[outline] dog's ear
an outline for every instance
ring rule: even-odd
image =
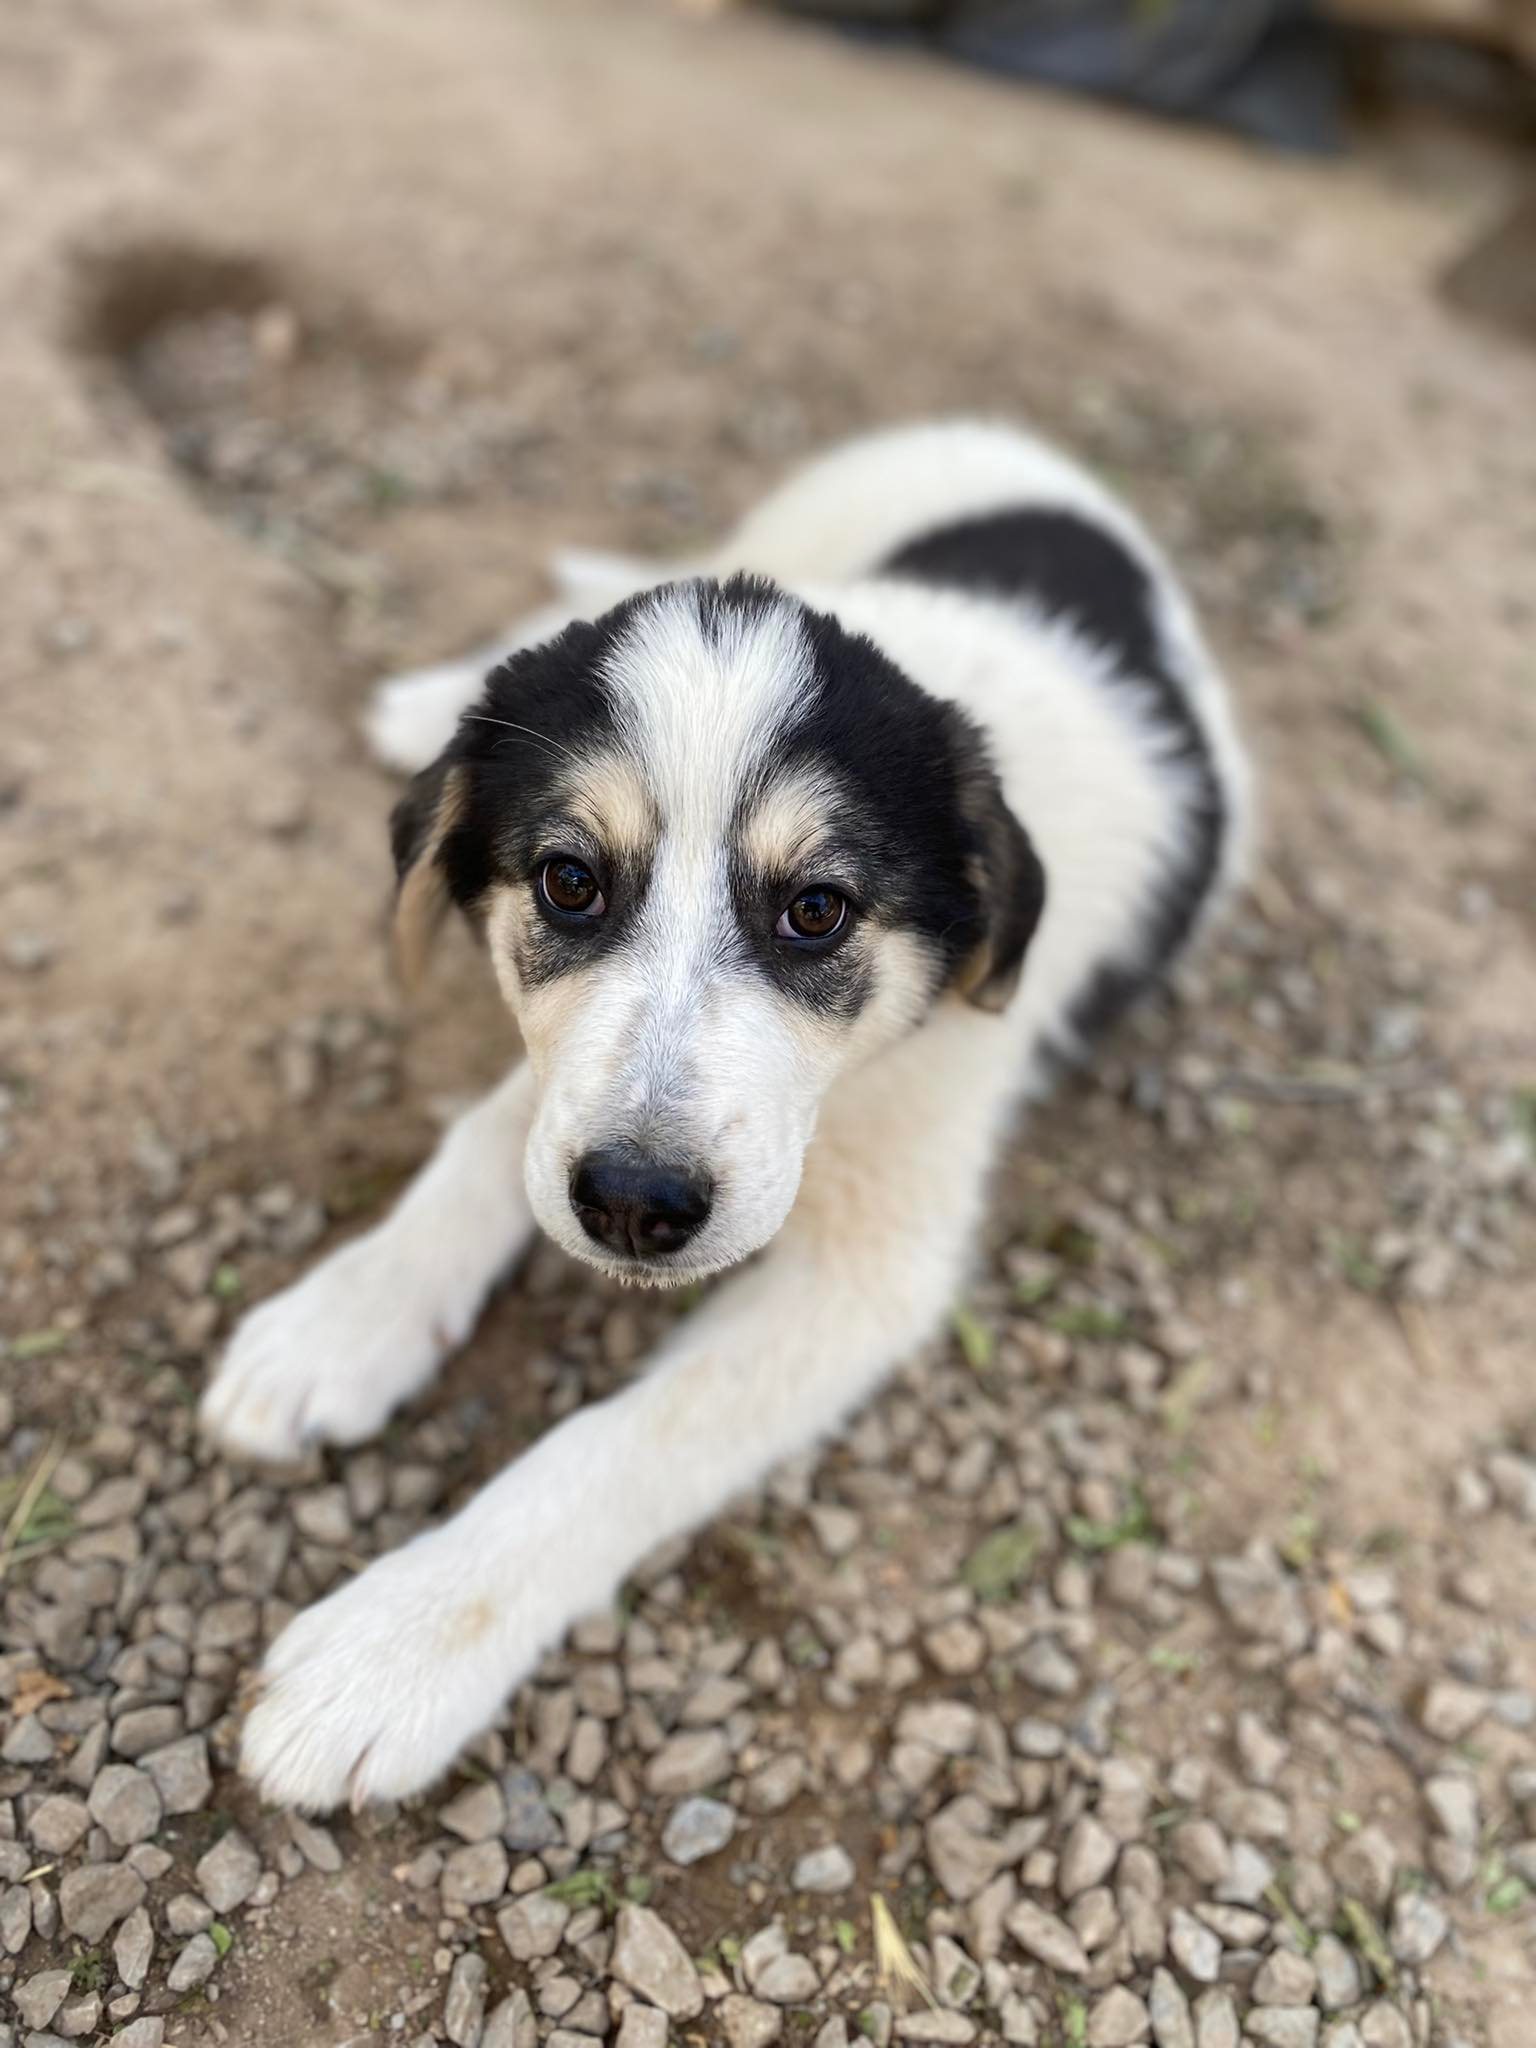
[[[444,854],[446,842],[462,819],[467,792],[467,771],[450,750],[415,776],[391,815],[391,843],[398,877],[393,920],[393,947],[397,970],[406,988],[414,988],[422,979],[434,940],[452,900]]]
[[[972,833],[971,878],[979,899],[980,935],[959,968],[955,984],[973,1005],[991,1012],[1002,1012],[1016,990],[1026,950],[1042,915],[1046,891],[1046,874],[1028,835],[1006,802],[996,772],[980,755],[968,765],[962,780],[961,803]]]

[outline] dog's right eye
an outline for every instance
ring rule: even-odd
[[[608,907],[597,879],[590,869],[572,857],[558,856],[545,862],[539,872],[538,889],[545,906],[563,917],[598,918]]]

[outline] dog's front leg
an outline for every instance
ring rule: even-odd
[[[532,1220],[523,1179],[523,1160],[534,1107],[533,1077],[523,1064],[448,1129],[437,1151],[383,1222],[326,1258],[299,1282],[258,1306],[240,1324],[202,1403],[202,1425],[221,1446],[237,1454],[284,1462],[316,1442],[355,1444],[375,1434],[395,1407],[423,1390],[449,1352],[465,1340],[490,1287],[531,1236]]]
[[[984,1177],[986,1140],[981,1129],[954,1128],[934,1105],[934,1130],[914,1134],[910,1100],[878,1106],[846,1144],[817,1144],[793,1216],[760,1264],[734,1278],[680,1327],[644,1378],[559,1425],[447,1524],[388,1556],[294,1621],[272,1649],[244,1736],[243,1766],[270,1799],[315,1809],[411,1794],[435,1780],[570,1624],[608,1600],[625,1574],[656,1545],[701,1523],[785,1457],[835,1425],[944,1315],[972,1238]]]

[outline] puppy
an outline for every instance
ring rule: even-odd
[[[428,1384],[536,1224],[574,1256],[623,1281],[677,1286],[750,1262],[694,1312],[626,1390],[561,1422],[454,1518],[380,1561],[295,1619],[272,1648],[244,1735],[243,1766],[268,1798],[315,1811],[415,1793],[439,1775],[571,1623],[603,1603],[647,1551],[698,1524],[841,1419],[945,1319],[977,1242],[990,1166],[1019,1103],[1091,1042],[1189,943],[1241,869],[1250,809],[1249,774],[1221,682],[1171,571],[1128,511],[1062,455],[1005,426],[954,423],[887,432],[824,457],[759,507],[700,573],[672,578],[600,557],[567,564],[568,606],[538,616],[514,647],[385,686],[370,720],[378,751],[418,773],[394,817],[399,951],[418,970],[440,917],[456,905],[478,930],[526,1046],[526,1061],[454,1125],[390,1216],[245,1319],[204,1398],[203,1421],[230,1452],[282,1461],[315,1443],[357,1444]]]

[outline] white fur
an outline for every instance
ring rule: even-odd
[[[461,1123],[389,1220],[246,1321],[205,1401],[205,1419],[228,1444],[285,1456],[314,1434],[352,1442],[428,1379],[445,1342],[457,1341],[529,1222],[511,1172],[526,1131],[531,1207],[576,1254],[589,1257],[564,1195],[570,1156],[612,1120],[625,1089],[673,1098],[674,1063],[707,1044],[706,1079],[681,1092],[698,1139],[745,1098],[769,1105],[730,1140],[766,1192],[732,1215],[702,1264],[718,1264],[769,1238],[768,1250],[683,1323],[642,1378],[554,1428],[450,1522],[376,1564],[293,1622],[271,1650],[244,1738],[243,1764],[267,1797],[312,1809],[408,1794],[435,1779],[574,1619],[603,1603],[646,1551],[705,1520],[784,1457],[831,1429],[947,1312],[976,1239],[991,1156],[1093,962],[1136,955],[1158,869],[1179,834],[1179,765],[1134,687],[1109,682],[1106,657],[1066,625],[1015,606],[861,577],[895,545],[943,520],[1021,503],[1061,505],[1099,520],[1138,551],[1156,581],[1164,626],[1238,824],[1222,880],[1236,876],[1248,809],[1248,775],[1217,675],[1177,586],[1131,516],[1063,458],[1009,429],[969,425],[887,434],[827,457],[758,508],[708,567],[761,569],[874,641],[922,687],[961,703],[986,728],[1009,801],[1026,822],[1049,875],[1048,901],[1014,1001],[997,1017],[945,998],[913,1032],[893,972],[888,1005],[850,1038],[799,1041],[740,994],[715,1002],[692,935],[657,924],[620,972],[544,994],[518,991],[492,911],[491,950],[530,1039],[532,1079],[513,1078]],[[675,604],[653,608],[615,673],[632,711],[627,742],[665,779],[680,827],[666,845],[668,899],[706,916],[719,891],[719,811],[732,763],[749,754],[798,688],[795,638],[781,623],[711,654]],[[479,691],[478,665],[386,687],[371,728],[392,762],[419,768],[436,752],[456,689],[463,709]],[[639,1055],[615,1071],[611,1046],[628,1021]],[[643,587],[645,573],[622,563],[607,586]]]

